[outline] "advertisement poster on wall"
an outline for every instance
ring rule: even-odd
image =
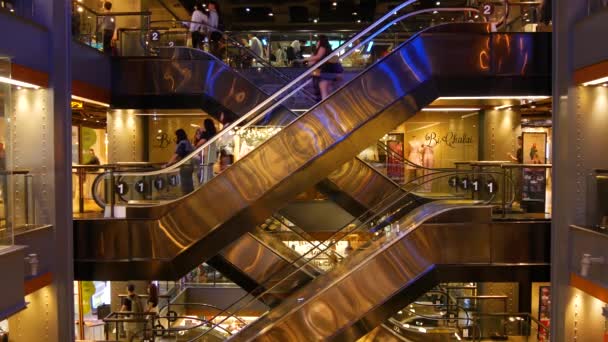
[[[546,168],[523,168],[522,195],[522,199],[526,204],[527,212],[544,212],[546,193]],[[523,132],[523,150],[524,164],[546,164],[546,147],[547,135],[543,132]]]
[[[544,327],[539,327],[538,334],[537,338],[539,342],[547,342],[549,341],[548,337],[549,333],[551,318],[551,290],[550,286],[539,286],[539,312],[538,316],[540,321]]]

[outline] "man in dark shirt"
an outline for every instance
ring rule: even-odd
[[[508,155],[513,162],[517,162],[519,164],[523,164],[523,140],[522,136],[518,136],[517,138],[518,148],[516,151],[516,155],[515,156],[511,153],[509,151]]]

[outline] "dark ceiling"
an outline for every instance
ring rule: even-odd
[[[218,2],[224,26],[227,30],[256,30],[323,29],[356,29],[362,27],[388,12],[403,1],[381,0],[314,0],[290,1],[268,0],[219,0]],[[404,13],[424,8],[443,7],[465,7],[469,1],[465,0],[419,0],[401,12]],[[426,23],[434,19],[431,13],[425,15],[421,15],[409,21],[413,29],[423,22]],[[192,10],[195,0],[179,0],[188,11]]]

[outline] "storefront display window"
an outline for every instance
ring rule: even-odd
[[[94,340],[105,340],[103,318],[109,314],[109,305],[111,301],[111,291],[110,282],[98,281],[74,281],[74,287],[75,319],[76,325],[75,330],[81,339]]]
[[[446,187],[447,181],[435,182],[425,176],[434,168],[454,168],[454,162],[478,160],[478,123],[479,119],[477,113],[427,112],[422,111],[382,138],[377,146],[372,146],[362,152],[359,156],[364,160],[369,162],[393,180],[401,184],[412,184],[417,191],[436,192],[447,191]]]

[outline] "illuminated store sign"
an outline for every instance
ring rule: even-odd
[[[473,137],[464,133],[460,134],[456,132],[450,131],[442,136],[433,131],[429,133],[425,134],[425,145],[429,147],[433,147],[442,143],[452,148],[456,148],[457,145],[462,144],[473,144]]]

